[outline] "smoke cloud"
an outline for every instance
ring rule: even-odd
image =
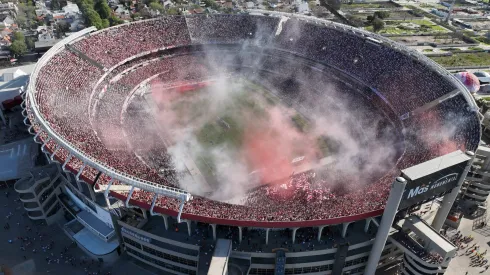
[[[125,115],[123,123],[128,146],[143,162],[175,185],[196,195],[233,203],[244,203],[246,194],[265,185],[282,185],[293,175],[308,171],[314,171],[315,188],[340,192],[356,189],[378,180],[394,168],[405,147],[400,129],[385,116],[369,98],[364,96],[362,88],[346,83],[332,74],[304,69],[307,65],[284,61],[270,56],[252,43],[235,52],[216,51],[216,48],[204,49],[200,54],[169,57],[173,75],[166,74],[153,78],[129,105],[132,115]],[[457,126],[439,125],[438,114],[428,112],[422,120],[434,121],[433,125],[438,131],[419,132],[421,141],[441,154],[453,151],[459,146],[452,140]],[[107,130],[102,141],[111,149],[111,137],[118,131],[110,127],[98,127],[101,132]],[[147,146],[134,146],[135,135],[140,137]],[[277,68],[275,73],[264,69],[272,67]],[[127,129],[138,129],[129,134]],[[122,149],[118,142],[115,147]]]

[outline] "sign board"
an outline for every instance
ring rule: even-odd
[[[151,239],[147,237],[137,233],[131,230],[124,227],[122,227],[121,230],[121,232],[129,235],[141,241],[148,242],[146,243],[151,243]]]
[[[408,181],[400,203],[399,209],[404,209],[411,206],[425,201],[449,191],[456,187],[470,158],[465,154],[459,150],[406,169],[402,171],[402,176]]]

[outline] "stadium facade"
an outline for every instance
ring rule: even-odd
[[[48,159],[59,164],[57,168],[61,182],[52,190],[66,214],[65,231],[93,257],[102,261],[113,261],[123,252],[161,273],[172,274],[374,274],[375,269],[401,259],[404,274],[443,274],[457,248],[439,234],[472,162],[475,152],[480,139],[480,116],[474,100],[464,86],[443,69],[423,56],[380,36],[350,27],[317,19],[272,12],[258,12],[253,15],[232,15],[168,17],[122,25],[100,31],[90,28],[65,38],[40,59],[32,75],[23,103],[26,124]],[[393,168],[354,195],[334,197],[335,207],[324,201],[306,211],[304,216],[279,215],[257,206],[236,206],[193,195],[177,187],[165,177],[155,177],[155,171],[142,166],[141,160],[121,149],[120,142],[127,133],[116,127],[106,137],[98,122],[105,127],[122,123],[136,92],[145,89],[145,80],[162,73],[162,69],[178,70],[189,65],[203,48],[222,53],[241,51],[235,59],[218,61],[263,74],[271,86],[287,89],[308,83],[311,90],[320,90],[333,76],[350,87],[353,93],[382,113],[397,132],[404,147]],[[431,225],[409,214],[422,204],[444,195],[443,203]],[[462,124],[446,136],[451,143],[426,141],[424,137],[442,129],[433,126],[452,124],[456,117]],[[291,69],[290,64],[303,64],[299,68],[317,76],[314,81],[306,75],[303,79],[281,79]],[[196,82],[192,75],[182,80],[168,72],[164,79]],[[135,133],[131,140],[145,141]],[[293,94],[292,104],[302,100]],[[111,149],[103,139],[110,139]],[[348,198],[365,199],[350,202]]]

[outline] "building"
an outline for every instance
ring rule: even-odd
[[[0,14],[8,14],[14,17],[15,18],[17,14],[18,10],[18,8],[16,4],[12,2],[8,2],[6,3],[0,3]]]
[[[58,187],[60,186],[61,180],[60,176],[58,172],[58,168],[56,164],[51,164],[46,166],[32,169],[30,173],[17,181],[14,186],[15,191],[19,194],[20,201],[23,203],[23,206],[27,213],[27,215],[31,220],[42,221],[46,222],[48,225],[57,221],[63,213],[57,198],[61,191]]]
[[[466,188],[464,192],[463,197],[470,206],[483,206],[486,200],[490,193],[490,148],[486,146],[479,146],[475,156],[475,160],[471,169],[466,179]]]

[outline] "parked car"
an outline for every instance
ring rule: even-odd
[[[478,72],[473,72],[474,75],[477,76],[480,82],[480,84],[486,84],[490,83],[490,74],[488,72],[480,71],[476,71]]]

